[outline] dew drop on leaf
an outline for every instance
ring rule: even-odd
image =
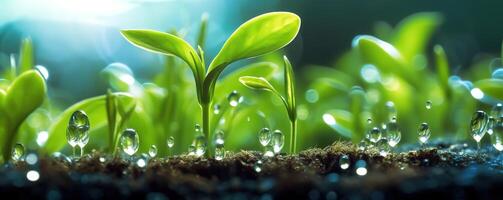
[[[234,107],[239,106],[237,105],[243,101],[243,97],[236,91],[235,90],[233,91],[228,95],[227,99],[229,103],[230,106]]]
[[[486,112],[479,110],[480,111],[476,111],[472,116],[471,122],[470,125],[470,129],[472,136],[477,143],[479,143],[482,138],[485,134],[486,132],[489,119],[487,114],[486,113]]]
[[[119,141],[123,151],[130,156],[131,156],[134,154],[135,154],[139,147],[139,139],[138,135],[134,129],[125,129],[122,134]]]
[[[401,132],[398,125],[398,121],[397,123],[395,119],[394,121],[390,121],[386,126],[387,128],[386,132],[386,136],[385,136],[389,145],[389,146],[394,147],[400,142],[401,138]]]
[[[221,109],[219,104],[215,104],[213,107],[213,112],[216,116],[217,115],[219,114]]]

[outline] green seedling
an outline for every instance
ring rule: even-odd
[[[284,74],[284,78],[285,96],[282,96],[266,79],[262,77],[246,76],[240,77],[239,80],[242,84],[252,89],[263,90],[269,91],[281,99],[287,111],[289,118],[291,127],[290,144],[290,153],[296,153],[296,143],[297,121],[297,113],[295,99],[295,88],[294,90],[295,82],[294,75],[292,67],[287,57],[284,55],[284,63],[285,67]]]
[[[183,60],[191,69],[195,80],[198,102],[202,110],[202,122],[203,132],[207,140],[211,140],[210,125],[210,111],[216,83],[219,76],[227,66],[236,61],[262,55],[274,51],[283,47],[290,43],[298,33],[300,26],[300,19],[296,14],[285,12],[271,12],[256,17],[242,24],[227,40],[220,51],[210,64],[207,70],[205,66],[203,49],[199,46],[197,52],[184,40],[172,34],[150,30],[122,30],[121,32],[126,39],[133,44],[139,47],[152,52],[168,55],[173,55]]]
[[[24,120],[37,108],[43,103],[46,95],[46,87],[44,78],[42,77],[40,73],[34,70],[27,70],[16,78],[14,80],[10,86],[5,91],[0,89],[0,118],[1,128],[3,128],[1,137],[3,142],[2,145],[2,155],[4,161],[10,160],[12,150],[18,129]]]

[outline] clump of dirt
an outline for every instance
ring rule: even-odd
[[[440,145],[415,151],[392,153],[384,157],[379,154],[378,150],[372,148],[362,151],[349,142],[337,142],[323,149],[315,148],[303,151],[296,155],[279,155],[269,158],[262,156],[262,152],[244,151],[229,154],[221,161],[184,155],[167,158],[153,158],[141,157],[130,159],[109,156],[96,151],[76,161],[71,161],[63,155],[53,156],[42,156],[36,164],[30,165],[24,162],[6,165],[0,172],[0,176],[6,178],[0,181],[0,192],[14,195],[20,198],[36,198],[53,196],[64,198],[90,199],[113,198],[153,198],[157,199],[170,198],[281,198],[324,199],[341,198],[420,198],[436,197],[465,198],[482,196],[487,197],[501,197],[503,190],[503,163],[500,155],[492,153],[478,153],[471,151],[451,151],[450,145]],[[368,173],[362,176],[355,174],[357,160],[364,160],[367,165],[366,169]],[[25,173],[30,170],[36,170],[40,175],[40,180],[28,181]],[[341,169],[339,159],[344,155],[349,156],[350,168]],[[145,166],[137,161],[141,158],[146,162]]]

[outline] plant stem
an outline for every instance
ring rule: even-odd
[[[290,121],[291,129],[290,147],[290,154],[292,154],[296,153],[296,143],[297,123],[295,119]]]
[[[210,148],[211,144],[210,123],[209,125],[210,111],[210,103],[203,103],[202,105],[201,103],[202,113],[202,119],[203,133],[206,138],[207,142],[207,147],[205,155],[206,157],[210,157],[211,155]]]

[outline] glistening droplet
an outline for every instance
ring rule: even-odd
[[[499,103],[498,103],[491,109],[491,113],[490,115],[495,119],[500,119],[498,118],[503,117],[503,104]]]
[[[495,120],[495,122],[493,125],[493,132],[491,135],[491,142],[494,148],[499,151],[503,151],[503,115]]]
[[[123,131],[119,140],[123,151],[130,156],[131,156],[134,154],[135,154],[139,147],[139,137],[137,133],[134,129],[127,129]]]
[[[426,109],[429,109],[427,110],[431,109],[432,105],[432,104],[431,100],[427,100],[426,103]]]
[[[398,123],[395,119],[394,121],[390,121],[387,125],[386,136],[385,136],[389,145],[389,146],[394,147],[400,142],[401,138],[401,132],[399,128]]]
[[[206,140],[205,136],[201,135],[197,136],[194,142],[195,151],[195,155],[199,157],[203,156],[205,154],[207,146]]]
[[[173,136],[170,136],[167,140],[167,144],[168,148],[172,148],[174,146],[175,140]]]
[[[152,158],[156,157],[158,150],[156,146],[155,145],[151,145],[151,147],[149,149],[148,153],[151,158]]]
[[[222,130],[218,130],[215,135],[215,144],[218,145],[223,145],[225,141],[224,138],[224,132]]]
[[[25,149],[23,145],[19,143],[15,144],[13,149],[12,152],[12,160],[17,161],[21,160],[21,159],[25,152]]]
[[[235,91],[233,91],[228,95],[227,99],[228,101],[230,106],[235,107],[240,103],[244,100],[243,99],[242,97],[238,92],[234,90]]]
[[[275,130],[272,135],[272,140],[271,140],[273,147],[274,153],[276,154],[280,153],[284,145],[284,141],[285,137],[281,131],[279,130]]]
[[[377,146],[379,150],[379,154],[384,157],[386,157],[390,151],[390,146],[389,146],[387,138],[382,138],[377,142]]]
[[[380,140],[382,136],[381,131],[378,127],[375,127],[371,129],[368,134],[368,140],[373,143],[375,144],[376,143]]]
[[[479,110],[474,113],[471,120],[470,127],[471,134],[474,140],[478,143],[479,143],[481,139],[482,139],[486,132],[489,119],[487,114],[483,111]]]
[[[263,128],[259,131],[258,135],[259,141],[261,145],[265,147],[266,146],[270,143],[271,139],[271,132],[269,128]]]
[[[348,156],[346,155],[342,155],[339,159],[339,167],[344,170],[349,168],[350,164],[350,161]]]
[[[431,132],[428,124],[424,122],[420,124],[417,133],[418,131],[418,136],[419,142],[423,145],[427,142],[431,134]]]
[[[225,156],[225,152],[224,145],[222,144],[217,144],[215,147],[215,160],[223,160],[223,159]]]

